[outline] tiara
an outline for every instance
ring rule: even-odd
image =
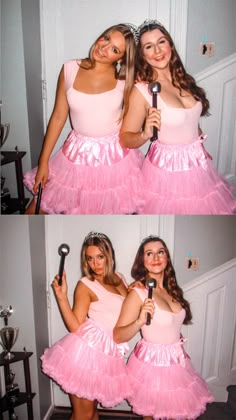
[[[129,29],[133,36],[136,44],[138,43],[139,39],[139,34],[138,27],[136,25],[129,23],[125,23],[125,24]]]
[[[141,33],[142,29],[151,25],[158,25],[162,27],[163,28],[164,28],[163,24],[160,22],[156,20],[150,19],[146,19],[142,24],[138,26],[137,30],[138,34],[138,38],[140,35],[140,31]]]
[[[105,234],[98,232],[93,231],[89,232],[87,236],[85,238],[83,242],[85,243],[86,242],[90,239],[93,238],[106,239],[107,239],[107,236]]]

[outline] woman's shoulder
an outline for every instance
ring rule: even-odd
[[[141,93],[144,98],[148,101],[153,98],[149,91],[148,86],[149,86],[148,82],[140,81],[136,81],[134,85],[133,90],[137,92],[137,90]]]
[[[148,84],[149,86],[148,82],[144,81],[140,81],[136,80],[134,86],[135,87],[136,87],[141,90],[148,90]]]
[[[80,59],[71,59],[64,62],[64,67],[69,68],[77,68],[77,70],[79,66],[81,62],[81,60]]]
[[[144,287],[140,288],[142,287],[135,287],[131,290],[133,291],[139,296],[142,301],[144,301],[147,297],[147,293],[148,293],[146,288]]]
[[[80,278],[79,282],[81,282],[85,284],[89,284],[93,281],[88,278],[89,277],[83,276],[84,277]]]
[[[73,86],[74,80],[78,71],[80,63],[81,60],[73,59],[75,60],[69,60],[64,63],[64,73],[66,88],[66,90]]]

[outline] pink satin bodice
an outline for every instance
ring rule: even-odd
[[[101,327],[111,334],[116,323],[124,300],[123,296],[110,292],[107,290],[96,280],[93,281],[88,279],[87,277],[83,277],[80,281],[81,281],[91,290],[95,293],[98,299],[97,301],[91,303],[89,308],[88,315],[90,319],[94,321],[95,324]],[[121,274],[116,273],[121,277],[123,282],[126,284],[125,280]]]
[[[196,102],[194,106],[190,108],[177,108],[168,106],[162,99],[161,93],[157,95],[157,108],[161,110],[161,126],[158,132],[158,142],[166,144],[188,144],[198,139],[199,135],[198,129],[199,121],[200,116],[202,111],[202,105],[200,101]],[[144,97],[150,106],[152,106],[152,95],[148,89],[148,83],[143,82],[139,82],[134,85],[141,93]]]
[[[95,137],[101,137],[110,135],[118,132],[121,125],[120,119],[123,105],[123,96],[125,81],[123,80],[117,80],[117,83],[114,89],[98,94],[89,94],[81,92],[73,88],[74,81],[78,71],[80,62],[79,60],[70,60],[64,64],[64,71],[66,91],[67,98],[70,110],[70,114],[72,126],[75,131],[82,136]]]
[[[142,336],[146,341],[158,344],[170,344],[178,342],[180,339],[181,328],[185,317],[185,310],[181,309],[179,313],[175,313],[160,309],[155,302],[155,313],[150,325],[144,325],[142,328]],[[139,296],[143,303],[148,296],[148,292],[147,289],[134,288],[135,291]]]

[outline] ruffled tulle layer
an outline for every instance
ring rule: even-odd
[[[137,150],[132,150],[122,149],[119,143],[118,133],[112,136],[95,139],[80,136],[72,131],[69,136],[64,145],[49,161],[49,179],[47,184],[42,193],[41,205],[41,209],[48,214],[125,214],[136,213],[138,208],[143,204],[143,194],[141,168],[143,161],[143,156],[141,152]],[[24,184],[32,193],[37,168],[24,174]]]
[[[123,400],[130,396],[131,390],[128,379],[126,366],[123,357],[124,351],[127,351],[126,346],[116,345],[109,335],[95,326],[91,321],[88,321],[80,327],[76,333],[70,333],[44,352],[41,358],[42,364],[42,371],[54,380],[67,393],[91,400],[96,400],[101,403],[104,407],[112,407],[118,404]]]
[[[195,419],[201,415],[205,410],[206,404],[215,401],[209,390],[205,382],[192,367],[191,363],[180,342],[175,344],[166,346],[157,344],[148,343],[143,340],[141,340],[130,357],[127,368],[133,392],[131,397],[128,399],[135,413],[146,416],[152,416],[155,420],[172,418],[179,420]]]
[[[233,194],[232,188],[226,181],[217,171],[213,165],[210,157],[204,148],[202,143],[203,139],[199,139],[191,144],[170,145],[162,144],[158,142],[153,143],[147,157],[144,162],[142,170],[145,186],[144,185],[145,205],[139,213],[150,214],[236,214],[236,199]]]

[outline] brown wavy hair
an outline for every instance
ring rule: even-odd
[[[202,88],[197,85],[195,79],[191,75],[187,73],[185,69],[181,59],[177,51],[174,43],[168,31],[159,23],[152,23],[141,27],[139,34],[139,39],[136,52],[136,58],[135,62],[136,68],[136,79],[140,81],[144,81],[150,83],[157,79],[156,74],[150,64],[148,64],[143,55],[143,49],[141,43],[141,38],[144,33],[158,29],[165,37],[169,43],[172,51],[169,65],[172,81],[173,86],[179,89],[180,93],[184,90],[191,94],[196,100],[202,102],[202,111],[201,116],[206,116],[210,115],[208,111],[210,105],[205,92]]]
[[[121,283],[121,279],[119,277],[115,272],[116,267],[115,252],[111,242],[109,238],[105,234],[101,233],[94,232],[90,232],[84,240],[81,251],[81,267],[82,275],[86,276],[89,279],[93,281],[95,280],[95,274],[89,265],[87,259],[86,251],[89,246],[94,246],[98,247],[100,251],[104,254],[106,260],[105,269],[104,279],[104,283],[110,285],[117,286]]]
[[[99,39],[105,36],[109,36],[112,32],[118,31],[124,36],[126,48],[123,56],[120,63],[120,68],[117,72],[116,61],[114,64],[115,78],[121,80],[125,80],[124,97],[124,105],[123,110],[122,117],[127,113],[129,104],[129,96],[134,83],[135,67],[135,61],[136,45],[134,37],[132,32],[128,25],[123,23],[114,25],[105,30],[96,40],[91,47],[89,51],[89,56],[86,60],[85,63],[80,66],[86,69],[91,69],[95,67],[95,61],[92,56],[94,48]]]
[[[192,316],[189,302],[183,297],[183,291],[177,283],[176,275],[171,259],[169,251],[165,243],[162,239],[155,235],[151,235],[143,240],[140,245],[137,252],[131,271],[131,276],[136,280],[140,280],[144,285],[148,277],[148,271],[144,265],[144,247],[147,243],[152,242],[161,242],[166,253],[167,257],[167,265],[164,271],[163,287],[167,290],[168,294],[181,304],[182,308],[184,308],[186,312],[186,315],[184,320],[184,324],[189,324],[192,318]]]

